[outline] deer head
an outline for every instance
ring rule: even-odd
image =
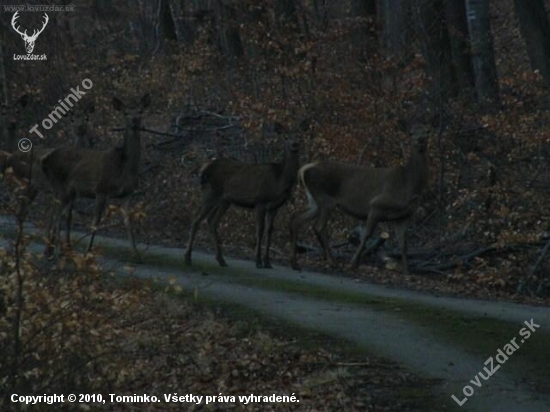
[[[70,123],[69,135],[74,139],[75,146],[80,147],[92,147],[94,142],[88,131],[89,115],[95,112],[95,105],[92,103],[82,107],[75,107],[69,112],[68,116]]]
[[[19,27],[16,27],[16,21],[18,17],[18,12],[14,13],[11,23],[14,30],[19,34],[20,34],[25,43],[25,47],[28,54],[32,53],[35,45],[35,42],[40,33],[44,30],[49,20],[48,14],[44,13],[44,17],[45,17],[42,28],[38,30],[34,30],[32,35],[30,36],[27,35],[27,29],[23,32],[20,31]]]
[[[141,99],[139,103],[127,106],[119,99],[115,97],[112,100],[112,105],[115,110],[123,112],[125,119],[126,127],[133,130],[139,130],[141,127],[141,118],[143,114],[150,104],[152,100],[148,92]]]

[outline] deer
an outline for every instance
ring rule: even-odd
[[[62,215],[66,215],[68,224],[66,236],[67,244],[70,247],[70,218],[75,199],[79,197],[96,199],[90,240],[85,253],[91,252],[96,233],[107,203],[112,199],[117,198],[124,199],[122,210],[125,225],[132,250],[133,256],[137,261],[141,260],[136,244],[130,214],[132,196],[138,188],[138,175],[141,156],[141,121],[143,114],[150,104],[151,100],[149,94],[145,94],[137,105],[127,106],[118,98],[114,97],[112,103],[115,110],[123,112],[125,120],[124,138],[122,146],[104,150],[73,148],[59,148],[47,155],[42,161],[42,168],[53,187],[61,206],[56,223],[56,237],[57,241],[56,256],[58,256],[60,248],[59,233],[60,220]]]
[[[194,239],[201,222],[206,218],[211,236],[215,247],[217,261],[221,267],[228,266],[223,257],[217,230],[220,221],[231,205],[249,209],[254,209],[256,214],[256,236],[255,259],[257,268],[272,268],[269,254],[275,217],[279,209],[287,202],[296,183],[299,164],[299,145],[297,141],[285,142],[285,152],[283,160],[277,163],[249,164],[230,158],[220,158],[205,164],[199,172],[202,195],[202,203],[196,217],[192,222],[187,248],[185,252],[185,262],[190,266]],[[262,262],[261,253],[264,230],[266,234],[266,242],[265,251]]]
[[[412,152],[406,163],[397,167],[376,168],[333,162],[315,162],[304,165],[299,171],[299,180],[305,191],[308,202],[308,208],[292,217],[290,225],[291,249],[290,263],[293,269],[300,270],[296,257],[298,234],[306,223],[315,219],[314,232],[322,248],[325,258],[334,266],[334,260],[330,252],[327,229],[329,219],[334,209],[338,209],[351,216],[365,222],[365,229],[361,235],[360,243],[351,261],[351,268],[357,268],[367,240],[372,236],[379,222],[394,222],[401,255],[404,273],[409,275],[409,268],[407,256],[406,230],[410,220],[420,203],[421,195],[428,183],[428,166],[427,137],[423,127],[413,129],[413,137]]]
[[[7,168],[11,168],[13,178],[21,185],[27,188],[25,207],[31,204],[40,192],[52,193],[52,186],[50,180],[45,175],[43,171],[42,164],[43,159],[55,149],[49,148],[33,148],[28,152],[17,151],[12,154],[5,152],[0,152],[0,170],[3,174]],[[68,135],[72,137],[75,147],[86,147],[90,145],[90,140],[87,135],[89,118],[89,114],[94,112],[95,108],[93,103],[83,108],[74,107],[69,114],[69,126],[67,130]],[[45,254],[51,254],[52,233],[54,221],[58,213],[56,201],[51,211],[48,221],[47,237],[50,243],[46,249]],[[70,226],[70,216],[67,216],[67,226]]]
[[[17,99],[12,105],[2,105],[2,126],[5,144],[8,151],[0,151],[0,172],[3,178],[6,177],[6,172],[11,171],[10,178],[17,183],[17,185],[26,189],[25,198],[25,203],[20,205],[18,215],[22,216],[26,210],[26,208],[34,199],[40,190],[44,189],[48,185],[42,173],[39,164],[41,158],[52,149],[34,148],[27,152],[23,152],[19,150],[13,152],[17,138],[17,134],[21,111],[26,108],[30,97],[26,94]]]

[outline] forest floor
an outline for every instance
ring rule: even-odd
[[[280,329],[322,334],[330,337],[353,352],[387,359],[424,378],[437,380],[434,396],[441,405],[434,405],[434,411],[452,409],[474,411],[550,411],[550,375],[547,366],[550,362],[548,343],[550,339],[550,309],[543,307],[440,296],[370,284],[360,280],[304,271],[296,272],[276,265],[273,269],[257,269],[253,262],[237,259],[227,259],[229,268],[220,268],[211,255],[195,252],[192,267],[184,265],[182,249],[149,245],[144,253],[144,262],[138,265],[128,264],[127,242],[117,239],[98,236],[97,245],[103,256],[104,266],[122,274],[159,281],[161,285],[180,285],[195,300],[221,309],[225,314],[246,319],[261,315],[266,328],[275,324]],[[506,360],[499,353],[514,337],[518,346],[517,352],[509,353]],[[467,399],[462,390],[466,385],[470,395],[461,408],[451,399],[452,394],[461,402]],[[2,232],[6,233],[12,224],[7,220],[1,220]],[[495,372],[486,380],[479,377],[478,371],[487,376],[486,370]],[[525,322],[533,324],[529,338],[521,330],[529,330]]]

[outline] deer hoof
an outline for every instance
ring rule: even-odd
[[[217,260],[220,266],[222,267],[226,267],[228,266],[226,262],[223,258],[218,258]]]
[[[184,259],[184,263],[189,266],[193,265],[192,264],[191,256],[187,255],[185,255]]]
[[[256,261],[256,268],[260,269],[263,268],[263,265],[261,261]]]
[[[267,269],[272,269],[272,264],[271,266],[270,262],[264,262],[264,263],[263,267]]]

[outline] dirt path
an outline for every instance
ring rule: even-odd
[[[363,348],[366,352],[386,357],[421,375],[441,379],[440,395],[458,410],[488,412],[550,411],[550,395],[542,393],[540,388],[548,385],[550,372],[545,372],[548,367],[550,336],[550,309],[516,304],[432,296],[416,292],[392,289],[348,279],[307,272],[297,273],[285,267],[276,266],[271,270],[257,270],[252,262],[227,258],[230,267],[226,269],[219,268],[211,255],[195,253],[193,269],[183,266],[183,250],[153,246],[148,248],[144,264],[136,265],[134,274],[138,277],[164,279],[173,278],[186,289],[217,301],[244,306],[269,317],[328,334]],[[478,378],[480,386],[476,385],[476,374],[484,369],[485,361],[516,336],[519,349],[487,380]],[[106,257],[104,264],[124,273],[126,241],[99,237],[97,244],[102,246]],[[531,319],[540,326],[525,343],[520,343],[519,330]],[[466,398],[462,390],[467,384],[475,391],[461,407],[451,400],[451,394],[461,401]],[[5,221],[0,221],[0,232],[13,231],[13,226]]]

